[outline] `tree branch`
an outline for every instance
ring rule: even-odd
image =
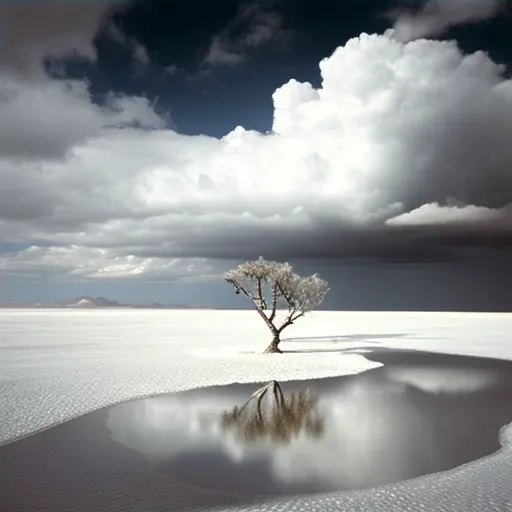
[[[280,333],[285,328],[293,323],[294,319],[293,316],[296,312],[295,308],[292,308],[289,313],[289,314],[281,326],[279,327],[278,332]]]
[[[267,309],[267,305],[265,299],[263,295],[262,282],[262,278],[258,276],[257,280],[258,294],[258,298],[263,306],[263,309]]]
[[[272,299],[272,311],[269,319],[271,323],[274,319],[276,315],[277,309],[278,290],[278,286],[275,282],[272,287],[273,296]]]
[[[300,312],[295,316],[292,317],[291,320],[293,322],[297,319],[305,315],[305,313],[307,312],[304,311]]]
[[[255,301],[253,298],[252,301],[258,313],[264,320],[267,325],[272,332],[273,333],[277,330],[273,323],[269,319],[261,308]]]
[[[294,304],[290,296],[283,290],[282,286],[278,283],[276,283],[278,287],[279,290],[289,305],[293,308]]]
[[[261,306],[256,303],[256,298],[250,290],[246,290],[242,285],[235,281],[233,283],[237,290],[243,292],[252,302],[258,314],[262,317],[269,328],[274,334],[277,330],[273,323],[265,314]]]

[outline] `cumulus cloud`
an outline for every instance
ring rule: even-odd
[[[288,32],[284,30],[282,16],[276,12],[271,11],[262,7],[261,2],[251,2],[242,5],[234,18],[229,22],[225,28],[218,33],[213,35],[211,42],[202,63],[209,66],[234,66],[245,60],[248,52],[277,39],[284,37]]]
[[[512,200],[512,82],[504,77],[503,68],[481,52],[464,56],[454,42],[419,40],[403,44],[389,32],[383,35],[362,35],[349,41],[320,63],[321,87],[292,80],[275,91],[273,131],[266,134],[238,127],[222,138],[182,135],[166,128],[149,103],[141,98],[114,97],[102,107],[91,101],[85,84],[53,80],[37,93],[28,83],[16,82],[1,98],[0,108],[11,113],[0,138],[0,239],[57,247],[76,247],[72,266],[91,259],[99,263],[88,275],[98,277],[102,268],[112,268],[112,255],[136,268],[149,259],[165,273],[166,258],[253,258],[261,254],[269,258],[341,257],[422,258],[448,257],[452,245],[487,246],[490,232],[498,226],[500,245],[511,246],[510,211]],[[19,267],[13,258],[2,259],[4,273]],[[52,161],[22,157],[36,154],[62,158]],[[95,258],[90,255],[97,251],[107,251],[107,257]],[[45,130],[37,130],[44,120]]]
[[[400,41],[405,42],[420,38],[441,35],[453,26],[475,23],[495,17],[501,11],[505,4],[505,0],[427,0],[420,9],[415,12],[408,10],[404,11],[399,9],[394,11],[391,16],[395,21],[394,26],[396,38]]]

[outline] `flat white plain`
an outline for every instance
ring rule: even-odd
[[[0,442],[8,441],[99,408],[137,397],[217,384],[316,378],[360,372],[378,366],[361,355],[349,353],[355,349],[370,349],[374,347],[409,348],[512,359],[512,314],[494,314],[371,312],[313,312],[284,331],[283,350],[292,352],[282,355],[260,355],[272,336],[255,311],[177,310],[4,310],[0,312]]]
[[[254,311],[65,310],[0,310],[0,435],[5,442],[98,408],[139,396],[223,383],[297,379],[332,376],[364,371],[376,366],[361,355],[352,352],[379,347],[420,349],[448,353],[512,359],[512,314],[315,312],[288,329],[287,335],[294,340],[283,342],[284,355],[259,355],[269,341],[269,332]],[[505,450],[446,472],[365,491],[279,498],[255,505],[221,508],[217,511],[318,512],[349,510],[356,512],[409,512],[413,510],[435,510],[439,512],[499,512],[512,509],[510,482],[512,471],[512,428],[507,427],[499,434]],[[447,382],[443,375],[411,375],[403,372],[396,375],[397,381],[411,382],[431,390],[473,389],[487,384],[482,377]]]

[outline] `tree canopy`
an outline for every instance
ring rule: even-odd
[[[273,261],[266,261],[261,256],[258,260],[245,262],[236,268],[225,273],[224,279],[235,288],[237,294],[242,293],[250,299],[258,312],[279,342],[279,335],[283,329],[290,325],[296,320],[315,308],[322,303],[328,291],[327,282],[323,280],[316,274],[306,277],[295,274],[290,264]],[[288,310],[288,314],[279,326],[276,323],[277,310],[284,307]]]

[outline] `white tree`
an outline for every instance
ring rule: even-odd
[[[296,320],[321,304],[329,290],[326,281],[322,280],[317,274],[307,277],[302,277],[294,273],[291,264],[272,261],[266,261],[261,257],[257,260],[244,263],[224,274],[225,280],[235,288],[237,294],[242,293],[251,300],[257,311],[273,334],[273,340],[264,353],[281,353],[279,347],[281,332]],[[284,305],[289,312],[279,326],[275,318],[279,307]]]

